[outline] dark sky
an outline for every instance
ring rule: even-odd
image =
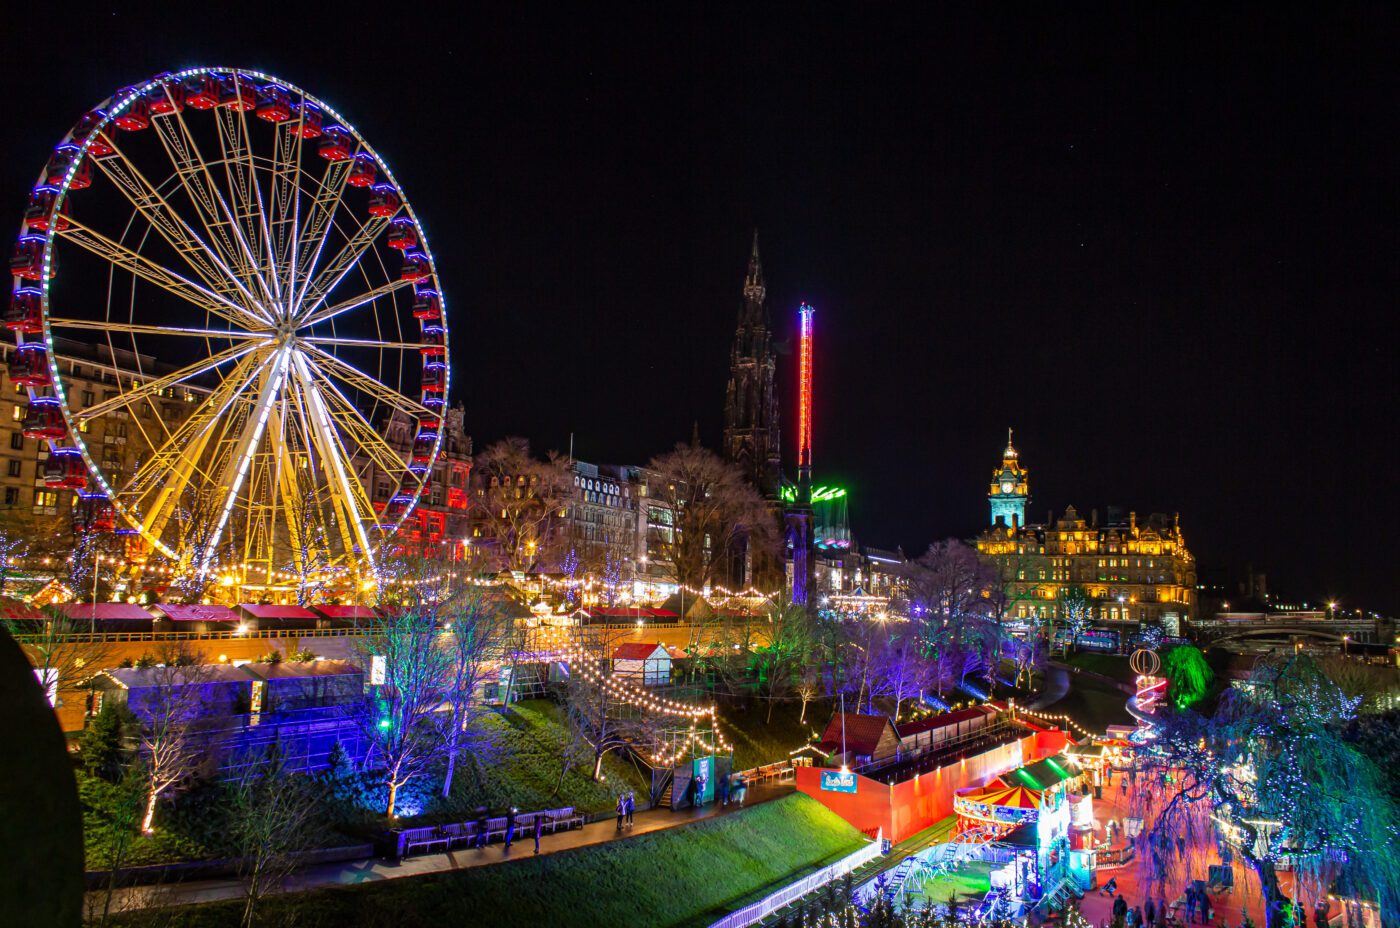
[[[1400,611],[1396,414],[1397,206],[1397,12],[1377,3],[1289,13],[1273,5],[1225,14],[1144,4],[1046,9],[981,4],[958,14],[870,4],[834,17],[747,6],[702,5],[710,19],[665,20],[662,9],[557,20],[545,4],[464,6],[437,18],[423,5],[277,7],[181,5],[141,19],[127,3],[89,14],[67,6],[62,31],[5,29],[3,216],[13,226],[48,148],[80,114],[124,82],[194,63],[260,67],[337,105],[390,163],[425,222],[453,310],[455,384],[479,446],[505,434],[522,434],[588,460],[642,462],[699,426],[706,443],[718,444],[727,358],[752,226],[759,226],[775,327],[786,340],[800,299],[817,306],[816,475],[850,486],[853,525],[864,542],[916,551],[936,537],[972,534],[986,519],[985,489],[1010,424],[1031,474],[1034,518],[1065,506],[1180,511],[1188,542],[1206,568],[1254,564],[1287,593]],[[785,401],[785,457],[792,460],[793,406]],[[795,372],[790,354],[779,362],[788,397]]]

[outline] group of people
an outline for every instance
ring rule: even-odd
[[[616,831],[620,833],[625,827],[630,829],[634,825],[635,805],[635,793],[630,791],[625,794],[619,795],[617,800],[616,809],[617,824]]]
[[[503,847],[503,853],[508,854],[515,838],[517,823],[517,807],[512,807],[507,811]],[[488,842],[488,813],[486,807],[479,807],[477,814],[476,847],[484,849]],[[540,853],[540,845],[545,819],[544,814],[535,814],[532,821],[532,829],[535,855]]]
[[[742,806],[747,793],[747,783],[744,777],[737,773],[729,775],[720,776],[716,788],[721,806],[727,806],[732,800]],[[708,780],[704,774],[699,774],[692,778],[688,787],[691,805],[697,809],[705,805]]]
[[[1200,924],[1209,924],[1212,916],[1212,905],[1207,891],[1196,881],[1192,881],[1187,887],[1185,894],[1187,916],[1186,920],[1188,924],[1194,923],[1199,919]]]
[[[1155,901],[1149,896],[1142,906],[1134,907],[1130,906],[1125,896],[1117,894],[1117,879],[1113,876],[1099,892],[1114,898],[1112,912],[1114,924],[1122,924],[1130,928],[1163,928],[1167,925],[1169,912],[1164,898],[1159,898]]]

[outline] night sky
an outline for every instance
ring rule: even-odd
[[[1286,594],[1400,611],[1396,414],[1397,207],[1397,10],[1376,4],[1287,14],[1269,6],[1223,17],[1139,4],[1058,12],[987,5],[957,15],[880,5],[834,17],[705,4],[709,20],[667,21],[660,10],[557,20],[546,3],[529,12],[464,8],[437,20],[421,5],[324,5],[302,16],[288,6],[174,4],[185,13],[135,18],[129,3],[85,16],[80,6],[63,7],[64,26],[4,29],[2,219],[13,227],[48,149],[82,113],[125,82],[196,63],[253,67],[279,75],[338,106],[390,163],[424,221],[452,308],[455,386],[477,444],[519,433],[587,460],[640,463],[692,433],[718,446],[729,349],[752,228],[758,226],[783,378],[785,461],[792,468],[795,307],[803,298],[817,306],[816,476],[849,486],[853,526],[863,543],[915,553],[936,537],[972,535],[987,520],[986,489],[1010,425],[1031,475],[1033,519],[1064,507],[1180,512],[1188,543],[1208,572],[1256,565]]]

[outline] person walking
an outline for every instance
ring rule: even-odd
[[[476,843],[477,848],[485,848],[487,843],[488,817],[486,807],[478,807]]]
[[[516,825],[516,818],[517,808],[513,806],[509,808],[506,818],[506,828],[504,840],[503,853],[508,855],[513,841]]]
[[[730,796],[730,776],[721,776],[719,780],[718,787],[722,807],[727,807]]]
[[[536,814],[534,818],[533,825],[534,854],[538,855],[540,852],[540,844],[545,815],[541,812]]]
[[[628,829],[632,828],[634,824],[635,802],[635,792],[629,791],[626,798],[625,811],[625,822]]]
[[[739,776],[737,782],[735,791],[738,804],[741,808],[743,807],[747,791],[747,780],[743,776]]]
[[[622,831],[626,812],[626,807],[625,796],[619,795],[617,799],[616,810],[616,830],[619,834]]]
[[[1119,894],[1115,899],[1112,907],[1113,917],[1115,921],[1121,921],[1126,922],[1126,918],[1128,909],[1126,898]]]
[[[695,778],[696,787],[695,804],[696,808],[703,807],[705,799],[706,778],[704,775],[700,775]]]
[[[1154,925],[1158,928],[1164,928],[1168,912],[1164,896],[1159,896],[1157,901],[1156,910],[1156,918]]]
[[[1155,909],[1153,901],[1149,894],[1143,905],[1144,925],[1150,925],[1155,924]]]

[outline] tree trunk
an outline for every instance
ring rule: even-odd
[[[1250,863],[1258,876],[1265,908],[1266,928],[1283,928],[1285,922],[1283,904],[1285,897],[1280,888],[1278,878],[1272,861],[1265,859],[1256,860],[1250,859]]]
[[[593,772],[593,780],[596,782],[601,782],[601,768],[603,760],[603,752],[595,752],[595,760]]]
[[[158,792],[155,788],[151,788],[149,792],[141,829],[144,834],[149,834],[153,833],[152,824],[158,796]]]
[[[447,754],[447,765],[441,794],[443,799],[446,800],[450,798],[450,792],[455,770],[457,755],[457,749],[454,738],[454,742],[448,747]]]
[[[395,780],[391,780],[389,784],[389,789],[386,814],[386,818],[392,820],[395,813],[397,793],[400,784]]]
[[[768,699],[768,708],[766,720],[766,724],[771,724],[772,719],[772,715],[775,699],[771,692],[770,693]]]

